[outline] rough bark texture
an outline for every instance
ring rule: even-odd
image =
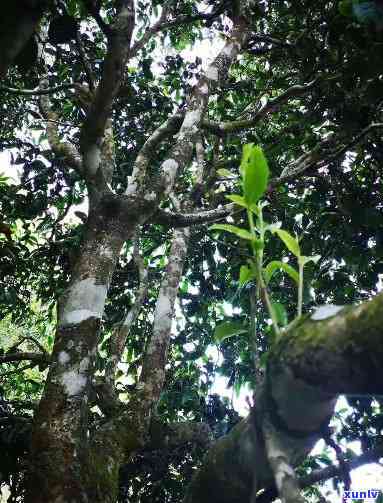
[[[165,276],[158,297],[154,317],[153,332],[147,349],[142,368],[139,386],[140,388],[138,394],[142,395],[141,399],[145,401],[145,410],[140,411],[141,419],[144,423],[147,421],[146,417],[151,411],[157,402],[161,393],[165,379],[165,368],[170,340],[170,336],[174,316],[175,304],[182,275],[188,245],[189,231],[185,229],[178,229],[174,231],[168,266],[166,267]]]
[[[383,394],[383,383],[379,376],[383,353],[383,294],[370,301],[354,307],[348,306],[340,310],[330,306],[319,307],[312,315],[302,320],[299,326],[282,335],[273,348],[260,398],[250,416],[239,424],[229,435],[216,443],[208,454],[203,467],[196,475],[189,488],[185,503],[236,503],[250,498],[252,487],[252,475],[255,468],[258,490],[274,485],[274,473],[280,489],[284,484],[287,495],[295,492],[295,482],[291,480],[290,461],[294,467],[303,460],[323,433],[333,413],[337,397],[341,393],[370,394]],[[265,415],[271,429],[269,451],[266,456],[262,428]]]
[[[119,206],[113,199],[102,204],[103,208],[90,215],[88,227],[72,277],[71,283],[59,303],[58,324],[52,360],[43,396],[35,420],[32,447],[32,462],[33,472],[30,479],[28,501],[54,501],[58,498],[72,499],[82,494],[82,459],[86,442],[87,413],[91,379],[93,375],[93,365],[98,342],[99,328],[110,279],[122,245],[134,230],[131,225],[122,222]],[[116,211],[113,219],[109,214]]]

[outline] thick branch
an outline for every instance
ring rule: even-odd
[[[111,354],[106,368],[105,375],[107,382],[111,388],[114,386],[114,379],[118,364],[121,360],[123,352],[125,348],[126,341],[132,327],[136,321],[146,297],[148,289],[148,269],[145,265],[139,251],[138,242],[137,237],[135,240],[133,254],[133,259],[139,271],[139,286],[133,306],[131,307],[122,323],[117,326],[111,337],[110,350]]]
[[[143,188],[147,168],[156,151],[156,147],[166,138],[177,132],[182,122],[183,114],[177,113],[169,118],[151,134],[142,147],[135,160],[132,173],[126,193],[128,195],[134,194],[139,188]]]
[[[105,459],[105,451],[110,453],[109,459],[115,470],[115,478],[110,480],[110,487],[104,484],[99,489],[107,494],[117,482],[118,469],[123,461],[128,461],[137,449],[142,448],[148,441],[149,427],[153,409],[158,400],[163,387],[171,327],[176,298],[183,269],[188,233],[184,230],[174,230],[169,259],[156,304],[152,334],[144,357],[140,379],[136,391],[126,408],[112,418],[100,428],[94,437],[91,449],[92,467],[95,467],[94,458]]]
[[[252,128],[269,113],[275,112],[278,106],[286,102],[290,99],[299,97],[311,90],[321,77],[318,77],[306,85],[293,85],[281,94],[273,98],[268,99],[264,105],[257,111],[251,119],[236,120],[229,122],[223,122],[205,121],[203,126],[207,129],[219,135],[222,135],[230,132]]]
[[[0,363],[6,363],[23,361],[28,360],[35,363],[36,365],[40,364],[44,364],[45,366],[49,363],[49,359],[46,353],[42,353],[20,352],[15,353],[8,353],[0,356]]]
[[[176,212],[171,212],[159,209],[154,217],[155,221],[164,225],[168,225],[174,227],[185,227],[212,222],[225,218],[231,214],[238,210],[238,206],[233,203],[231,203],[221,208],[218,208],[197,213],[190,213],[188,214]]]
[[[272,360],[277,361],[283,355],[283,359],[290,371],[298,378],[329,393],[338,394],[383,394],[383,383],[381,377],[381,367],[383,360],[383,294],[379,294],[372,300],[355,307],[347,306],[340,311],[335,317],[330,314],[336,312],[335,306],[317,308],[311,319],[304,322],[290,333],[284,334],[272,354]]]
[[[254,412],[256,425],[261,424],[265,410],[278,436],[278,445],[294,466],[300,463],[322,435],[323,427],[332,417],[337,396],[344,393],[357,394],[383,394],[383,384],[381,378],[381,368],[383,360],[383,293],[370,301],[357,306],[350,306],[340,309],[333,306],[324,306],[316,310],[313,315],[302,319],[299,325],[290,332],[283,333],[272,350],[269,360],[265,384]],[[255,467],[259,490],[273,485],[273,475],[264,451],[264,444],[259,427],[252,427],[252,415],[236,426],[229,435],[218,441],[208,454],[203,466],[194,478],[184,503],[233,503],[249,500]]]
[[[222,83],[226,80],[230,66],[240,52],[248,34],[246,22],[243,18],[237,18],[234,23],[233,29],[230,37],[228,37],[223,48],[215,59],[210,65],[194,87],[190,96],[186,113],[182,125],[178,134],[176,143],[171,150],[167,159],[161,164],[161,184],[160,189],[166,197],[170,194],[176,177],[180,168],[186,166],[190,161],[192,157],[194,144],[200,133],[201,126],[207,107],[210,94]]]
[[[31,471],[27,482],[28,492],[27,503],[50,503],[56,499],[57,494],[61,494],[66,501],[72,499],[74,489],[78,503],[90,500],[84,496],[84,481],[82,475],[83,455],[87,445],[86,439],[89,409],[89,401],[102,317],[108,289],[123,243],[134,235],[140,218],[145,219],[147,208],[131,200],[129,218],[124,218],[126,208],[122,197],[105,195],[96,209],[90,212],[82,242],[81,251],[74,266],[68,287],[59,299],[58,324],[52,356],[44,392],[34,419],[34,427],[31,445]],[[49,461],[53,455],[58,462],[53,464]]]
[[[263,420],[263,435],[267,457],[268,461],[273,472],[276,486],[282,503],[305,503],[301,495],[298,480],[292,465],[288,450],[284,448],[284,440],[279,438],[279,432],[266,415]]]
[[[183,271],[187,250],[189,235],[188,231],[184,229],[180,230],[174,230],[170,252],[164,277],[162,281],[156,304],[152,333],[143,361],[142,370],[138,387],[140,389],[139,394],[142,395],[140,417],[141,422],[149,419],[152,409],[157,402],[161,393],[165,379],[165,367],[167,360],[167,355],[170,338],[176,299]]]
[[[134,3],[133,0],[124,0],[120,2],[120,9],[112,26],[108,35],[108,49],[103,66],[103,72],[100,83],[96,90],[94,100],[89,109],[81,134],[81,148],[84,158],[85,170],[91,175],[95,174],[99,167],[101,159],[100,148],[108,118],[110,117],[113,101],[120,87],[129,53],[130,43],[135,21]]]

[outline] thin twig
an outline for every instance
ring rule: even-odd
[[[50,88],[49,87],[42,89],[42,88],[30,90],[28,89],[15,88],[3,85],[0,85],[0,90],[14,94],[22,96],[39,96],[53,94],[63,90],[72,89],[76,87],[76,83],[71,83],[69,84],[62,84],[58,86]]]

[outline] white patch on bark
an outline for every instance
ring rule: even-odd
[[[163,295],[158,297],[156,308],[154,323],[154,330],[158,331],[167,330],[170,325],[172,309],[170,301],[168,297]]]
[[[86,384],[86,377],[79,372],[75,370],[69,370],[62,375],[61,380],[64,387],[65,391],[68,396],[74,396],[78,394],[82,391]]]
[[[171,183],[172,179],[175,177],[179,164],[175,159],[170,158],[170,159],[165,160],[162,165],[162,170],[164,175],[165,181]]]
[[[172,159],[168,159],[164,161],[162,167],[166,170],[174,170],[178,169],[179,164],[176,160]]]
[[[216,66],[212,65],[213,66],[209,66],[206,71],[206,76],[209,80],[216,81],[218,80],[218,70]]]
[[[59,325],[62,326],[81,323],[81,322],[90,318],[102,318],[107,291],[107,285],[97,285],[94,278],[87,278],[72,285],[69,290],[62,315]]]
[[[205,95],[207,95],[209,91],[208,85],[205,82],[200,88],[200,92]]]
[[[138,187],[137,183],[136,183],[132,181],[128,183],[128,186],[125,192],[125,195],[130,196],[135,193],[136,193]]]
[[[89,175],[93,176],[94,175],[95,175],[100,165],[101,159],[101,155],[100,148],[96,145],[92,145],[86,152],[84,158],[84,163],[85,169]]]
[[[281,489],[283,486],[283,482],[286,476],[289,477],[294,477],[295,475],[293,470],[291,466],[289,466],[286,462],[282,461],[281,461],[278,467],[278,469],[275,475],[276,483],[278,489]]]
[[[201,111],[199,110],[192,110],[186,114],[183,124],[183,128],[185,128],[189,129],[195,127],[199,124],[201,117]]]
[[[58,359],[59,363],[64,365],[70,361],[70,356],[67,352],[63,351],[61,351],[58,356]]]
[[[99,313],[92,311],[88,309],[78,309],[65,313],[60,323],[61,328],[64,326],[78,324],[84,321],[93,317],[100,318]]]
[[[151,192],[147,194],[144,197],[145,200],[150,202],[155,201],[156,197],[156,196],[155,192]]]
[[[336,315],[336,314],[344,308],[344,306],[341,306],[329,304],[330,305],[325,305],[317,307],[315,309],[311,317],[312,320],[317,321],[326,319]]]

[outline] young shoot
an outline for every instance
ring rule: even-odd
[[[264,220],[263,209],[269,203],[261,200],[267,189],[269,178],[269,171],[268,164],[261,147],[253,144],[246,144],[243,148],[243,153],[240,168],[240,186],[242,190],[242,194],[231,194],[226,197],[246,211],[248,227],[244,228],[229,224],[215,224],[211,226],[212,230],[229,232],[248,242],[252,258],[240,267],[239,281],[240,287],[251,281],[255,281],[256,287],[255,291],[256,301],[261,299],[272,321],[272,325],[277,336],[281,333],[281,326],[287,325],[286,311],[283,305],[272,302],[268,289],[268,285],[274,273],[279,270],[285,272],[297,285],[297,319],[302,315],[303,303],[304,267],[309,261],[317,262],[320,256],[307,257],[302,255],[298,239],[282,228],[280,222],[274,223],[269,223]],[[264,254],[267,232],[277,235],[292,254],[296,257],[298,265],[298,271],[288,264],[280,260],[272,260],[265,266],[264,261]],[[219,342],[226,338],[248,331],[243,327],[230,325],[229,321],[216,328],[215,338]]]

